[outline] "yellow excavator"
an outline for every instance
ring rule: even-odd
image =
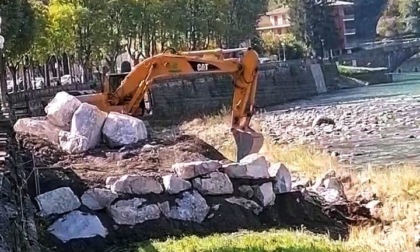
[[[145,110],[144,101],[149,90],[155,79],[159,77],[172,76],[177,76],[181,78],[184,75],[196,75],[212,73],[228,74],[233,77],[233,86],[234,90],[232,106],[231,131],[234,137],[237,148],[237,161],[250,154],[256,153],[261,149],[264,140],[262,134],[256,132],[250,126],[250,120],[254,113],[254,107],[258,75],[259,57],[257,53],[251,48],[228,49],[221,49],[197,51],[178,52],[171,48],[161,53],[146,59],[141,62],[125,75],[120,84],[115,90],[110,90],[110,77],[105,78],[102,92],[76,96],[79,100],[96,106],[101,110],[107,112],[114,111],[138,117],[143,115]],[[242,56],[238,58],[226,58],[225,55],[238,52],[242,52]]]

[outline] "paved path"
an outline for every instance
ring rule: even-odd
[[[370,164],[375,166],[392,165],[403,163],[420,163],[420,80],[407,80],[394,83],[343,90],[318,96],[308,100],[299,101],[271,108],[264,114],[256,117],[262,117],[264,130],[280,143],[288,144],[299,143],[306,143],[313,144],[330,151],[339,158],[341,162],[348,164],[353,168],[363,168]],[[314,120],[321,116],[334,119],[335,125],[325,124],[313,127]]]

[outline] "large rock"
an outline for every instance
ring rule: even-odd
[[[64,243],[65,243],[73,239],[90,238],[94,237],[99,236],[106,238],[108,233],[107,229],[103,226],[101,222],[97,216],[79,211],[74,211],[55,221],[47,230]]]
[[[177,194],[183,191],[187,190],[191,188],[191,184],[190,182],[185,180],[178,177],[174,174],[170,174],[162,177],[164,186],[166,191],[170,194]]]
[[[290,171],[287,168],[284,164],[280,163],[277,163],[272,165],[269,169],[269,173],[271,177],[275,178],[276,181],[274,185],[274,192],[278,194],[279,193],[283,193],[290,192],[292,188],[292,179]]]
[[[60,128],[55,126],[48,121],[45,117],[34,117],[30,118],[22,118],[17,121],[14,126],[15,132],[31,134],[32,135],[37,136],[55,144],[59,144],[59,133],[61,130]]]
[[[78,198],[69,187],[62,187],[39,195],[35,198],[39,206],[41,216],[47,216],[53,214],[61,214],[72,211],[80,207],[81,204]]]
[[[233,191],[233,186],[229,178],[225,173],[217,172],[213,172],[208,175],[208,176],[196,178],[193,181],[193,186],[201,193],[205,195],[217,195],[232,194],[234,190]]]
[[[134,198],[129,200],[121,200],[116,203],[109,208],[110,213],[115,222],[120,225],[126,225],[133,226],[137,224],[140,224],[146,221],[158,219],[160,218],[161,214],[160,208],[155,204],[148,205],[142,206],[147,201],[144,199],[138,198]]]
[[[228,164],[223,166],[224,172],[231,178],[257,179],[262,179],[270,177],[268,171],[269,166],[269,162],[265,158],[265,157],[258,154],[252,154],[245,157],[238,163]]]
[[[196,191],[194,189],[193,193],[187,192],[182,192],[182,198],[178,198],[175,200],[176,206],[171,207],[169,202],[167,201],[159,204],[160,209],[167,219],[168,218],[184,221],[191,221],[199,223],[203,222],[210,210],[210,208],[207,204],[206,200]]]
[[[270,182],[268,182],[256,188],[256,192],[255,194],[257,198],[262,204],[265,207],[274,203],[275,199],[276,196],[274,192],[272,183]]]
[[[88,144],[89,144],[88,138],[78,135],[73,135],[69,132],[65,131],[60,131],[59,134],[59,144],[62,150],[68,153],[73,154],[81,153],[86,152],[89,148]]]
[[[130,175],[124,175],[114,182],[111,186],[111,191],[118,193],[122,193],[142,195],[152,193],[159,194],[163,192],[163,188],[159,181],[154,177],[150,176]]]
[[[261,212],[262,212],[263,208],[260,206],[254,201],[239,197],[231,197],[224,200],[231,204],[235,204],[243,207],[248,210],[252,211],[253,213],[257,215]]]
[[[138,142],[147,138],[147,132],[146,127],[142,120],[131,116],[122,114],[115,112],[110,112],[107,117],[103,126],[102,131],[104,138],[105,142],[111,147],[120,147],[125,145],[134,144]]]
[[[71,123],[71,128],[70,133],[73,135],[83,136],[87,138],[88,141],[87,148],[91,149],[98,145],[101,141],[101,137],[102,127],[108,114],[100,110],[95,106],[86,103],[82,103],[73,115]]]
[[[191,179],[199,176],[208,174],[217,170],[222,167],[221,163],[220,162],[211,160],[212,161],[198,161],[187,163],[178,163],[171,166],[173,170],[178,176],[179,177],[183,179]]]
[[[63,91],[58,92],[45,108],[45,113],[46,111],[48,121],[54,125],[60,127],[65,128],[69,128],[71,123],[72,117],[75,112],[82,103],[75,97]]]
[[[86,206],[92,210],[100,210],[105,208],[111,205],[112,202],[118,198],[118,194],[115,193],[110,190],[106,189],[98,188],[94,188],[87,190],[81,197],[82,204]]]

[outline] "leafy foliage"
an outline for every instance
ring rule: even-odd
[[[267,32],[262,35],[263,46],[268,54],[275,54],[283,58],[284,53],[283,52],[283,48],[282,43],[284,46],[284,50],[286,55],[286,59],[295,59],[302,58],[306,51],[306,47],[302,42],[298,41],[294,35],[290,34],[278,35],[271,32]]]
[[[333,10],[330,1],[324,0],[317,1],[307,0],[287,0],[290,11],[290,21],[292,25],[292,31],[295,36],[306,44],[306,46],[316,52],[316,55],[322,55],[322,49],[335,49],[339,43],[338,34],[333,15]]]

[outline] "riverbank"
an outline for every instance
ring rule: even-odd
[[[348,197],[352,197],[351,193],[364,192],[365,196],[377,196],[381,206],[375,209],[375,214],[383,220],[381,224],[353,227],[348,240],[338,243],[327,239],[327,245],[316,245],[317,251],[359,251],[401,251],[415,251],[418,233],[418,212],[420,208],[420,199],[416,196],[420,189],[420,170],[415,165],[395,165],[386,169],[372,167],[361,170],[353,170],[339,162],[339,158],[330,153],[318,149],[311,145],[298,144],[294,145],[277,145],[272,137],[266,135],[267,139],[261,154],[266,155],[271,162],[283,162],[294,173],[299,173],[313,179],[332,169],[338,173],[351,175],[353,191],[347,191]],[[185,124],[182,128],[183,132],[196,133],[203,139],[215,146],[225,155],[233,157],[233,143],[228,137],[228,117],[224,116],[206,118]],[[312,242],[317,243],[319,235],[305,236],[306,242]],[[257,129],[262,129],[261,121],[252,125]],[[291,235],[288,233],[283,233],[286,237]],[[225,251],[239,251],[229,249]],[[296,241],[289,241],[293,244]]]

